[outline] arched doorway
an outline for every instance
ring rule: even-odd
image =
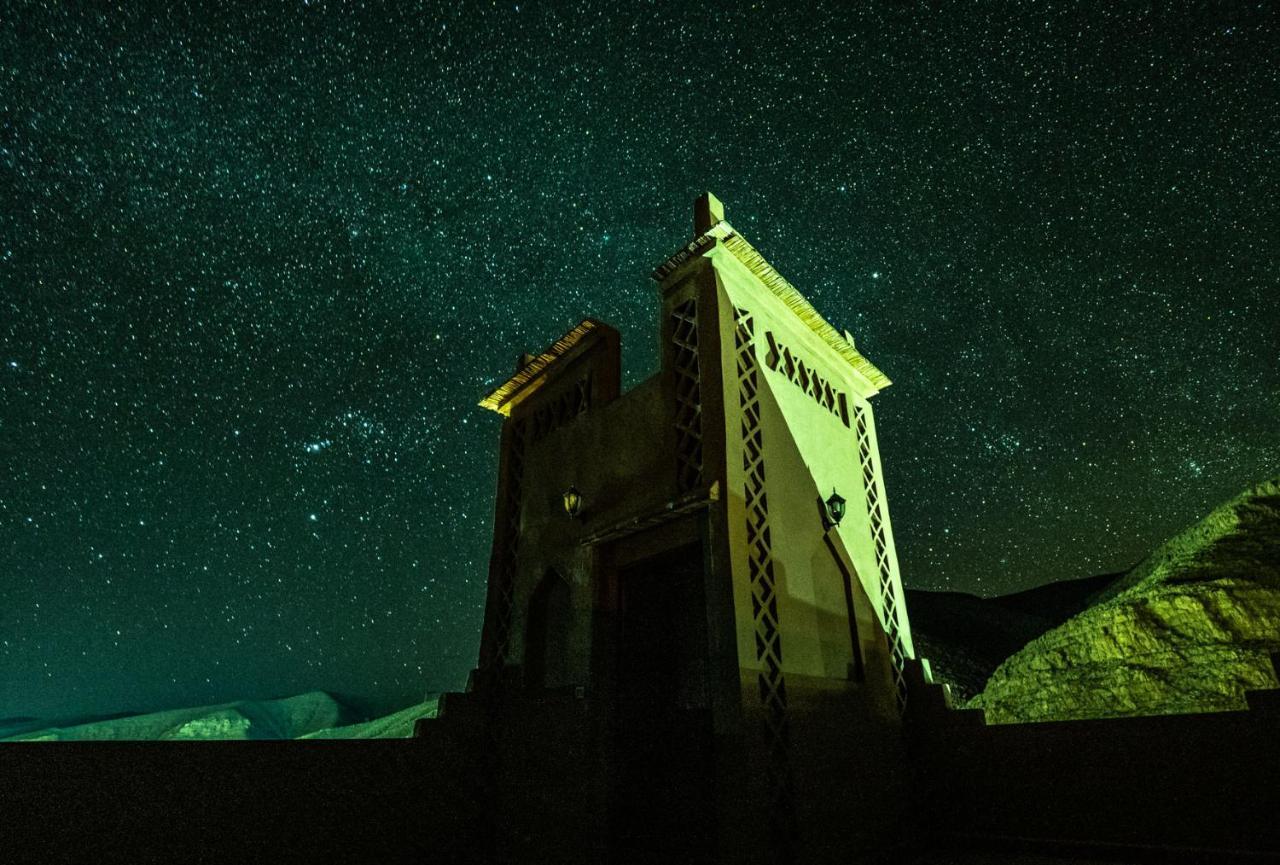
[[[572,610],[569,584],[558,572],[549,570],[534,591],[529,604],[526,631],[525,662],[525,685],[533,689],[564,687],[574,684],[570,650],[570,630],[572,626]]]

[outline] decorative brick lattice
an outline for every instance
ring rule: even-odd
[[[703,479],[703,466],[701,409],[696,300],[691,298],[675,308],[671,314],[676,407],[675,413],[677,474],[677,490],[685,493],[702,485]]]
[[[820,375],[805,365],[804,361],[797,358],[790,349],[778,341],[772,332],[765,331],[769,349],[764,362],[770,369],[782,373],[793,383],[802,389],[811,399],[841,420],[847,429],[850,425],[847,396],[835,388]]]
[[[529,445],[534,443],[591,408],[592,375],[589,371],[571,387],[555,399],[549,401],[534,412],[530,420]]]
[[[523,469],[527,436],[525,419],[512,420],[508,471],[503,506],[503,521],[499,544],[500,563],[495,573],[497,583],[491,595],[493,606],[491,610],[492,624],[483,658],[483,666],[490,669],[499,669],[504,665],[509,650],[516,570],[520,538],[520,512],[522,497]]]
[[[746,310],[735,309],[735,347],[740,400],[746,521],[748,573],[751,589],[757,660],[764,668],[758,675],[759,696],[764,709],[765,737],[769,750],[768,761],[770,800],[769,814],[780,853],[789,850],[795,829],[792,785],[788,754],[789,740],[785,678],[782,671],[782,650],[767,503],[760,417],[759,376],[753,343],[754,331],[753,318]]]
[[[854,408],[855,424],[870,527],[879,576],[884,626],[892,661],[899,709],[906,708],[907,688],[904,670],[906,655],[900,632],[898,611],[899,601],[892,574],[884,525],[884,496],[874,462],[866,412],[863,407],[855,403]]]

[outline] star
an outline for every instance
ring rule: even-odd
[[[1121,569],[1273,469],[1280,442],[1275,396],[1274,210],[1269,155],[1280,69],[1266,54],[1265,24],[1248,13],[1198,32],[1109,3],[1063,27],[1000,4],[934,14],[835,3],[827,16],[797,16],[765,4],[732,4],[698,17],[673,0],[655,0],[640,23],[620,5],[577,18],[525,2],[474,12],[431,1],[413,15],[316,3],[264,17],[243,3],[219,16],[178,8],[159,31],[139,4],[104,17],[77,4],[32,4],[25,39],[5,43],[0,238],[0,590],[19,627],[6,634],[0,714],[54,717],[203,704],[309,688],[355,693],[386,709],[465,684],[483,617],[501,422],[474,403],[526,351],[539,351],[585,316],[601,317],[621,331],[625,388],[657,373],[660,354],[651,267],[690,241],[691,199],[708,188],[725,202],[728,220],[894,383],[872,400],[897,553],[907,586],[998,593]],[[744,44],[765,53],[744,64]]]

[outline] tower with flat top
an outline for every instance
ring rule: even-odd
[[[484,754],[483,770],[492,775],[493,858],[510,861],[834,861],[859,848],[877,847],[902,806],[901,716],[908,703],[913,656],[870,401],[890,381],[727,222],[720,201],[706,193],[695,204],[694,237],[656,268],[662,369],[625,394],[620,389],[619,334],[599,321],[587,318],[537,355],[521,354],[515,373],[480,402],[504,417],[488,592],[479,662],[465,694],[447,694],[439,725],[465,725]]]

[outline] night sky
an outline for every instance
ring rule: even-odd
[[[485,587],[499,420],[474,403],[512,370],[519,350],[538,350],[587,314],[622,330],[626,384],[645,379],[657,366],[654,266],[691,237],[691,199],[708,188],[725,200],[728,219],[895,383],[875,403],[899,556],[908,586],[994,594],[1123,568],[1213,506],[1280,468],[1280,305],[1277,282],[1279,37],[1265,3],[1147,12],[1138,4],[954,3],[945,14],[850,3],[475,3],[359,5],[301,1],[218,12],[170,5],[0,2],[0,715],[56,716],[177,706],[326,689],[388,709],[461,684],[475,660]]]

